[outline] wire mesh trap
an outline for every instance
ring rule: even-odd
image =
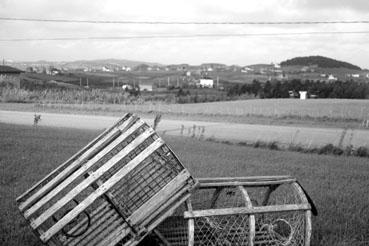
[[[171,150],[152,128],[133,114],[127,114],[115,124],[100,135],[68,160],[23,194],[17,200],[20,211],[42,242],[51,245],[136,245],[150,232],[156,227],[190,196],[190,191],[196,186],[196,182]]]
[[[310,246],[311,226],[311,213],[316,214],[315,206],[300,185],[292,178],[288,176],[271,176],[269,177],[225,178],[209,178],[199,179],[199,186],[188,200],[178,208],[175,213],[159,225],[157,229],[165,239],[164,245],[174,245],[178,246],[185,245],[207,245],[211,246],[226,245],[232,245],[287,246]]]

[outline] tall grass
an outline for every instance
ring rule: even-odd
[[[2,87],[0,90],[0,102],[13,102],[36,103],[48,103],[71,104],[81,104],[85,103],[102,104],[138,104],[142,103],[139,98],[131,96],[127,93],[123,92],[112,92],[98,89],[86,90],[61,90],[55,89],[33,90],[28,90],[16,88]]]
[[[317,206],[319,213],[318,217],[313,217],[313,223],[312,246],[345,245],[359,246],[368,245],[369,241],[369,198],[366,193],[369,185],[369,171],[367,159],[354,157],[304,154],[292,152],[285,152],[241,146],[199,141],[195,139],[165,136],[165,139],[190,171],[196,177],[234,176],[269,175],[292,175],[298,179],[312,198]],[[37,238],[32,232],[28,224],[19,213],[14,199],[34,183],[39,180],[91,140],[98,132],[40,127],[38,128],[0,124],[0,171],[0,178],[1,182],[0,191],[0,245],[39,245]]]

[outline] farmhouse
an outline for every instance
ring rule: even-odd
[[[200,79],[200,83],[199,83],[201,87],[206,88],[213,88],[214,86],[214,81],[211,79]]]
[[[328,80],[331,81],[336,81],[337,79],[338,78],[331,74],[328,76]]]
[[[142,84],[138,87],[140,87],[140,91],[153,91],[153,85],[151,84]]]
[[[1,65],[0,68],[0,85],[8,85],[10,84],[18,88],[20,88],[20,75],[23,71],[13,67]]]

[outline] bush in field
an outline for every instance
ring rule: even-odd
[[[369,152],[368,148],[364,147],[360,147],[354,151],[354,155],[358,156],[363,157],[369,156]]]
[[[352,81],[337,81],[333,82],[319,81],[307,80],[303,81],[299,79],[294,79],[286,81],[266,81],[263,85],[255,79],[252,84],[242,84],[244,85],[237,84],[228,88],[228,96],[239,96],[245,94],[253,95],[262,98],[289,98],[289,91],[299,92],[300,91],[306,91],[310,94],[316,95],[320,98],[335,98],[358,99],[364,99],[369,98],[369,84],[364,82]]]

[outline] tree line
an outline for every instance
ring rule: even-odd
[[[308,80],[292,79],[294,80],[282,81],[269,81],[262,83],[255,79],[251,84],[237,84],[228,88],[228,96],[233,96],[231,97],[240,96],[246,94],[261,98],[287,98],[298,94],[299,91],[307,91],[310,96],[321,98],[336,98],[359,99],[369,99],[369,83],[354,81],[353,80],[347,81],[336,81],[332,82]]]

